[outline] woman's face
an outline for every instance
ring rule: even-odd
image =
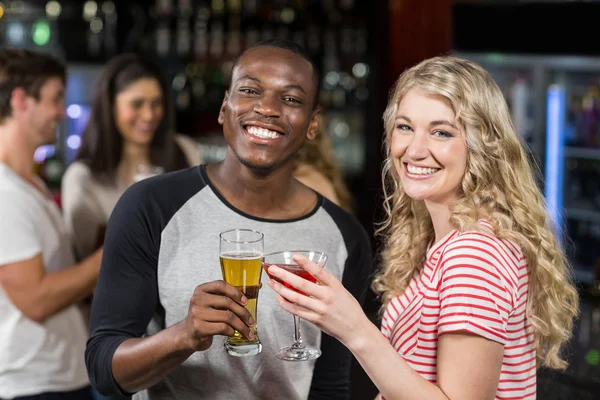
[[[462,179],[466,170],[468,152],[464,135],[457,123],[455,113],[448,101],[438,96],[430,94],[415,88],[409,91],[400,102],[392,137],[391,152],[396,170],[406,194],[414,199],[449,205],[456,199]]]
[[[124,141],[132,144],[149,146],[160,123],[164,115],[163,94],[159,82],[153,78],[141,78],[129,84],[121,91],[116,95],[114,106],[115,124]]]

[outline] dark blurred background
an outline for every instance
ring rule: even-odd
[[[225,147],[216,117],[236,54],[261,39],[276,37],[289,38],[307,47],[320,66],[323,77],[320,101],[324,111],[323,129],[334,145],[335,155],[354,198],[356,216],[372,235],[373,223],[381,219],[382,116],[390,86],[404,69],[426,58],[450,52],[479,62],[493,74],[509,102],[515,125],[529,146],[531,158],[540,167],[539,183],[547,199],[549,212],[561,227],[561,234],[584,300],[575,336],[566,353],[572,364],[564,373],[539,372],[538,397],[542,399],[600,399],[600,46],[597,41],[600,1],[568,1],[336,0],[278,0],[32,1],[0,2],[0,45],[35,49],[54,53],[68,63],[69,73],[66,102],[68,116],[58,132],[58,145],[41,147],[35,154],[40,174],[59,197],[62,172],[73,159],[81,141],[79,137],[87,120],[95,80],[107,59],[122,52],[140,52],[157,60],[168,75],[177,108],[177,131],[198,140],[204,159],[209,162],[223,158]],[[353,399],[372,399],[377,391],[358,364],[353,371]],[[371,292],[367,306],[368,315],[378,324],[379,302]]]

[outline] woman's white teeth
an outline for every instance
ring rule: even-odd
[[[407,164],[407,168],[409,173],[413,174],[424,175],[432,174],[438,171],[440,169],[438,168],[425,168],[413,166],[409,164]]]
[[[248,125],[247,130],[251,135],[256,136],[260,138],[266,138],[273,139],[277,138],[280,134],[277,132],[267,129],[259,127],[253,126],[249,126]]]

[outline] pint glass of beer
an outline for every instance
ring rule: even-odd
[[[264,248],[264,235],[260,232],[247,229],[234,229],[220,233],[220,263],[224,281],[234,286],[248,298],[246,308],[257,322],[257,302],[261,282],[262,268],[261,260]],[[229,355],[241,357],[257,355],[261,352],[262,348],[257,332],[257,324],[253,326],[254,340],[249,340],[236,331],[233,336],[229,337],[225,344],[225,348]]]

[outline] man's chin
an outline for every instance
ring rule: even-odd
[[[294,154],[277,159],[271,160],[260,157],[256,157],[248,156],[245,157],[239,154],[235,150],[231,149],[240,163],[250,170],[256,174],[261,175],[267,175],[272,173],[278,170],[288,164],[294,158]]]
[[[240,162],[246,167],[256,173],[263,174],[267,174],[276,170],[279,163],[273,163],[257,162],[253,160],[240,159]]]
[[[57,138],[55,137],[51,137],[53,138],[42,138],[42,139],[38,145],[38,146],[55,145],[57,142]]]

